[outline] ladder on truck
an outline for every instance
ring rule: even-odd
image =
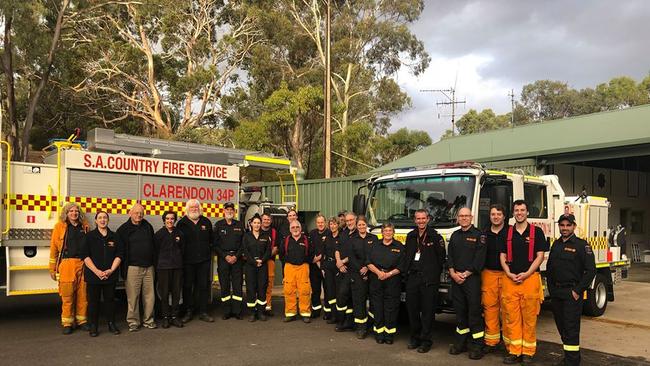
[[[280,186],[281,200],[282,204],[287,205],[292,205],[298,212],[298,202],[299,198],[297,181],[296,174],[296,170],[293,168],[291,168],[288,173],[282,173],[278,172],[277,175],[279,179]],[[287,180],[285,190],[285,182],[283,179]]]

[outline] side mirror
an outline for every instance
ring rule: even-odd
[[[366,208],[366,196],[363,194],[358,194],[354,196],[353,201],[353,212],[358,215],[365,214]]]

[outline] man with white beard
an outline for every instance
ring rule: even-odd
[[[207,305],[209,301],[210,279],[210,264],[212,257],[212,245],[214,240],[211,221],[202,214],[200,202],[194,198],[186,202],[185,216],[178,222],[177,227],[183,234],[185,239],[185,246],[183,256],[184,267],[183,274],[183,302],[186,312],[182,320],[184,324],[190,321],[197,312],[200,320],[207,322],[215,321],[207,312]]]

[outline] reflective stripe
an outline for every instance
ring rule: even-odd
[[[384,328],[386,333],[388,334],[392,334],[396,333],[396,328]]]
[[[319,306],[312,306],[312,310],[318,310],[322,309],[322,305],[317,305]]]
[[[311,313],[300,313],[301,316],[306,317],[310,317],[311,315]]]
[[[49,263],[56,263],[57,260],[56,259],[52,259],[52,257],[49,261]]]
[[[457,327],[456,330],[457,333],[461,335],[466,334],[470,332],[470,329],[468,328],[462,329],[462,330]]]
[[[579,345],[563,345],[563,349],[566,351],[570,351],[575,352],[579,351]]]
[[[368,319],[367,317],[363,319],[358,319],[356,318],[354,319],[355,323],[362,324],[366,323]]]
[[[228,295],[230,296],[222,297],[221,300],[223,302],[230,300],[232,296]]]
[[[373,327],[374,332],[378,334],[382,333],[387,329],[384,327],[378,328],[374,326]]]
[[[337,304],[336,309],[339,311],[343,311],[347,310],[347,306],[343,307],[339,307]]]
[[[536,342],[530,342],[522,341],[523,346],[526,347],[536,347]]]
[[[511,342],[512,341],[508,338],[504,336],[503,335],[503,340],[506,345],[510,344]]]
[[[512,340],[511,339],[510,344],[517,346],[518,345],[522,345],[523,341],[520,339],[516,340]]]
[[[247,307],[251,308],[255,307],[256,303],[247,303]]]
[[[61,321],[64,323],[70,323],[74,321],[74,318],[72,317],[66,318],[68,317],[61,317]]]
[[[285,316],[288,317],[293,317],[297,315],[294,313],[285,313]]]
[[[88,318],[85,316],[81,316],[77,315],[76,317],[75,315],[76,320],[85,320]]]
[[[368,311],[368,315],[372,318],[374,319],[374,314],[372,312]]]
[[[496,340],[500,339],[500,334],[490,334],[486,333],[484,336],[485,339],[488,340]],[[504,341],[506,341],[505,337],[504,336]],[[509,340],[508,341],[509,343]]]
[[[336,304],[336,299],[331,299],[333,300],[329,300],[328,303],[329,304],[331,305]]]
[[[267,301],[262,301],[258,299],[256,302],[256,304],[264,306],[267,305]]]
[[[331,312],[331,308],[325,307],[323,307],[323,310],[326,312]]]
[[[353,309],[348,309],[344,312],[347,314],[352,314],[353,313]]]
[[[482,332],[484,331],[472,334],[473,339],[478,339],[484,337],[484,332]]]
[[[232,295],[232,299],[237,301],[241,301],[239,302],[243,301],[243,298],[235,295]]]

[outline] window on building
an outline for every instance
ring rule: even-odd
[[[547,189],[545,185],[529,183],[524,183],[524,198],[528,205],[529,218],[548,218],[548,212]]]
[[[644,212],[642,211],[631,211],[630,218],[630,232],[633,234],[644,234]]]

